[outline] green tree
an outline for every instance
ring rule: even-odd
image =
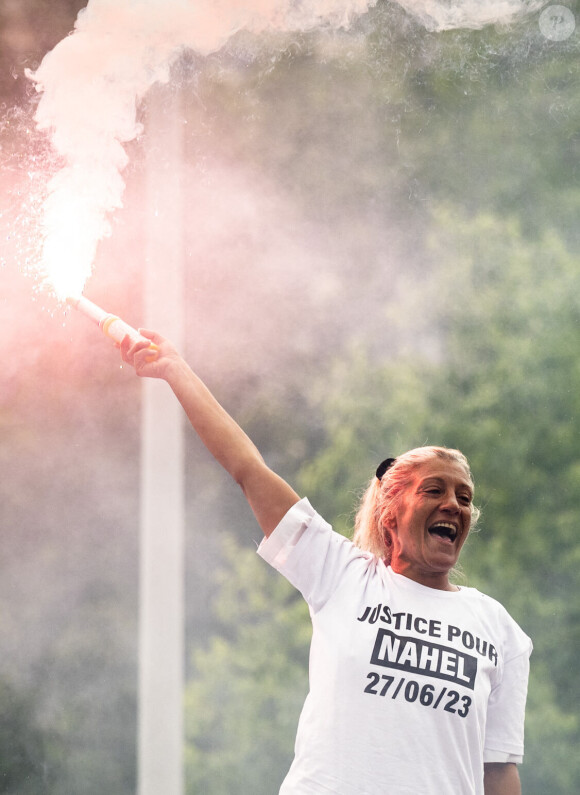
[[[476,537],[466,552],[466,566],[478,584],[505,603],[535,641],[528,713],[528,763],[521,772],[528,792],[570,793],[580,785],[580,765],[575,754],[564,753],[577,746],[580,739],[580,690],[573,664],[580,650],[577,595],[580,591],[578,532],[580,509],[580,461],[577,450],[580,433],[580,360],[578,353],[580,310],[580,273],[578,258],[570,254],[554,231],[541,232],[533,244],[523,236],[517,223],[486,216],[458,225],[456,212],[440,220],[439,231],[433,242],[435,250],[460,253],[461,266],[444,291],[442,306],[450,306],[453,295],[459,298],[450,314],[446,344],[447,360],[433,392],[433,406],[440,417],[443,436],[463,447],[471,458],[484,508],[481,537]]]
[[[303,487],[340,530],[345,525],[345,496],[354,489],[349,464],[371,474],[378,459],[427,442],[459,447],[470,457],[476,481],[476,499],[483,508],[480,533],[473,535],[464,553],[463,564],[469,582],[502,601],[535,642],[528,714],[527,763],[521,770],[527,793],[561,793],[575,791],[580,783],[580,764],[571,750],[579,745],[579,687],[573,662],[579,653],[578,606],[579,581],[577,524],[580,511],[580,468],[578,460],[580,364],[577,352],[580,311],[580,268],[554,232],[545,232],[536,243],[525,239],[517,222],[485,215],[470,219],[451,207],[434,215],[430,243],[434,271],[419,293],[411,280],[397,320],[407,327],[409,344],[400,348],[397,362],[372,368],[361,355],[337,366],[327,405],[328,445],[303,473]]]
[[[3,679],[0,683],[0,792],[9,795],[40,795],[49,791],[56,777],[57,770],[56,751],[59,745],[59,741],[56,735],[41,728],[35,711],[33,699]]]
[[[536,242],[525,238],[517,221],[484,214],[470,218],[447,206],[433,215],[428,246],[432,272],[417,291],[412,272],[397,309],[392,311],[396,358],[385,365],[358,347],[336,363],[313,400],[322,416],[327,438],[319,453],[300,471],[299,487],[340,532],[349,533],[357,492],[383,457],[426,442],[459,447],[470,457],[476,481],[476,498],[483,511],[480,532],[473,535],[464,552],[463,565],[467,582],[501,600],[532,637],[535,643],[527,718],[527,757],[521,774],[527,793],[565,795],[580,785],[580,764],[571,750],[579,745],[579,690],[574,663],[579,651],[577,518],[580,511],[580,462],[578,458],[580,367],[576,350],[580,317],[580,268],[555,232],[538,233]],[[308,630],[305,615],[281,578],[274,578],[253,555],[231,547],[215,608],[220,623],[206,649],[195,655],[195,676],[188,690],[190,789],[225,794],[240,775],[250,791],[260,792],[260,780],[271,786],[273,768],[279,771],[291,742],[302,691]],[[265,771],[264,757],[280,760]],[[276,746],[262,756],[264,741]],[[283,730],[272,718],[285,715]]]
[[[310,626],[306,605],[291,586],[267,567],[252,550],[242,548],[232,537],[224,539],[224,558],[228,565],[217,574],[215,602],[213,606],[216,627],[206,646],[194,652],[193,673],[186,692],[186,771],[188,792],[212,795],[268,795],[277,790],[290,764],[298,715],[307,690],[307,667]]]

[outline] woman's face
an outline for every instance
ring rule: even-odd
[[[401,496],[399,508],[386,525],[392,537],[392,552],[391,565],[393,570],[427,586],[447,590],[455,588],[449,585],[448,575],[450,570],[456,563],[469,531],[471,520],[473,489],[471,481],[464,467],[457,462],[435,458],[415,468],[412,481]]]

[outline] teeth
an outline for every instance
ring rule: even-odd
[[[452,541],[456,538],[458,531],[455,525],[445,522],[439,522],[429,528],[429,532],[433,533],[440,529],[444,528],[450,531],[448,536]]]

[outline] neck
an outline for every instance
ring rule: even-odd
[[[449,571],[439,572],[429,572],[417,571],[414,567],[406,565],[399,561],[392,560],[390,565],[393,571],[414,581],[420,584],[433,589],[453,592],[459,591],[459,587],[449,582]]]

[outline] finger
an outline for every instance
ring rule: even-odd
[[[150,363],[156,361],[160,355],[160,346],[149,341],[146,345],[141,346],[135,350],[134,359],[135,367],[140,366],[144,363]]]
[[[158,345],[160,345],[167,341],[166,338],[161,335],[157,332],[149,329],[139,328],[139,334],[140,334],[147,339]]]
[[[121,345],[121,354],[124,361],[135,367],[137,363],[136,358],[142,350],[146,350],[150,348],[151,344],[146,338],[134,340],[127,334],[123,339]]]
[[[147,354],[144,360],[148,363],[156,361],[159,356],[160,352],[160,348],[157,344],[151,343],[147,350]]]
[[[121,342],[119,347],[120,347],[121,356],[124,361],[132,365],[132,361],[129,356],[129,351],[131,347],[132,343],[130,337],[126,334]]]

